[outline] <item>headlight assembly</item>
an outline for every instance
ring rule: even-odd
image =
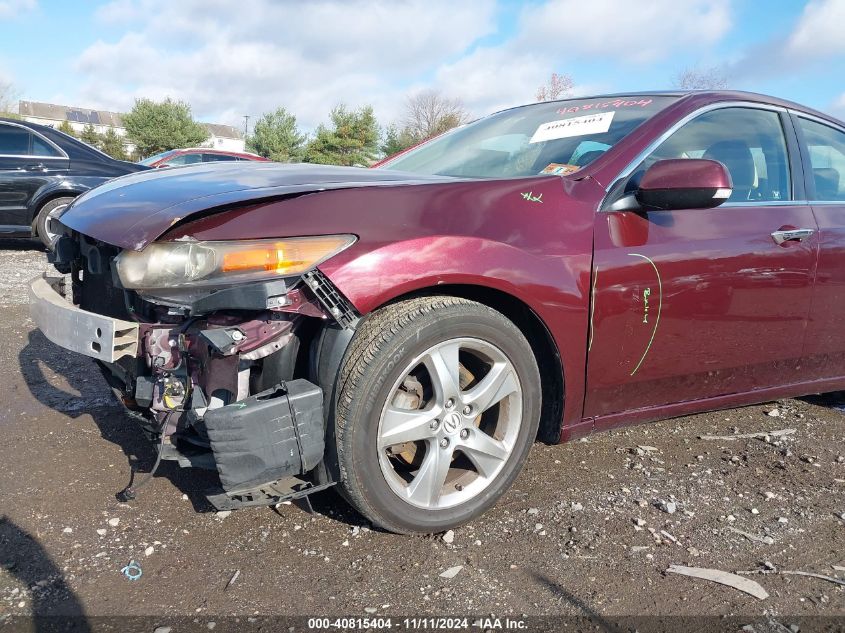
[[[227,286],[244,282],[259,281],[302,274],[352,245],[357,239],[352,235],[332,235],[311,237],[226,241],[197,241],[153,242],[142,251],[123,251],[115,260],[119,278],[125,288],[145,290],[192,287]]]

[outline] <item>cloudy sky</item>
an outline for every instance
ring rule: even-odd
[[[371,103],[383,124],[399,117],[406,94],[432,86],[461,99],[476,116],[533,99],[536,89],[554,71],[571,75],[578,94],[665,89],[683,67],[723,68],[732,87],[780,95],[845,117],[845,36],[845,0],[536,0],[521,2],[502,0],[314,0],[307,2],[276,0],[115,0],[106,2],[51,0],[0,0],[0,79],[14,83],[20,98],[125,112],[139,96],[159,99],[169,95],[189,102],[200,120],[241,125],[245,114],[255,116],[281,105],[296,113],[304,128],[313,128],[339,101],[354,106]]]

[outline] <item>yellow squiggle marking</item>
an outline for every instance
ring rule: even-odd
[[[590,309],[589,324],[590,328],[588,346],[588,352],[590,351],[593,342],[594,326],[593,320],[594,318],[596,289],[598,273],[598,269],[596,268],[592,285]]]
[[[628,255],[642,258],[649,262],[653,268],[656,274],[658,283],[658,300],[657,315],[651,337],[645,350],[636,366],[630,374],[631,377],[639,370],[652,345],[659,324],[662,307],[662,283],[659,271],[654,262],[648,257],[644,255],[636,253],[629,253]]]

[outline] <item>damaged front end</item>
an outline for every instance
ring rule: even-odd
[[[70,276],[69,289],[64,277],[35,279],[29,291],[33,317],[47,338],[61,346],[95,358],[112,388],[151,440],[159,443],[159,459],[178,461],[180,465],[217,470],[221,486],[207,495],[217,509],[269,504],[300,497],[335,483],[325,460],[325,387],[333,384],[334,371],[359,315],[315,266],[354,242],[354,235],[243,242],[154,242],[143,252],[122,250],[68,230],[58,242],[52,258],[58,270]]]

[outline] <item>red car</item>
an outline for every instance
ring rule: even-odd
[[[204,148],[172,149],[149,157],[137,162],[140,164],[156,168],[180,166],[200,163],[246,161],[269,161],[269,159],[255,154],[244,152],[234,152]]]
[[[400,533],[435,532],[463,523],[489,508],[516,478],[535,439],[554,443],[625,424],[845,387],[845,126],[833,118],[787,101],[737,91],[606,96],[528,105],[497,113],[439,137],[372,170],[309,165],[221,164],[127,176],[80,196],[60,217],[55,264],[71,275],[72,304],[63,300],[59,281],[41,278],[32,282],[32,314],[45,335],[59,345],[97,359],[128,407],[139,413],[164,458],[216,468],[222,486],[209,497],[219,509],[275,502],[335,485],[374,524]]]

